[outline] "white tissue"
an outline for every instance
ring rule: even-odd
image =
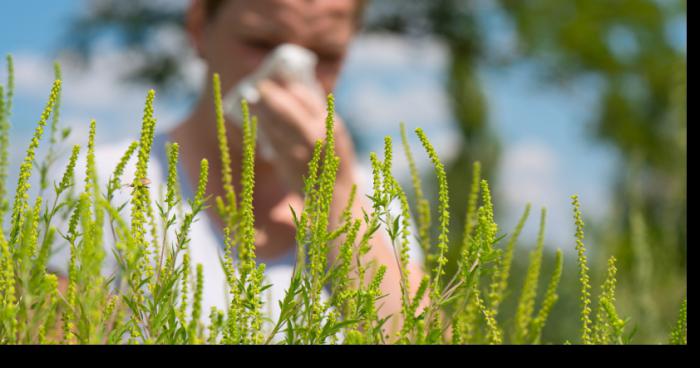
[[[317,62],[317,56],[310,50],[294,44],[281,44],[268,54],[257,70],[245,77],[223,97],[224,113],[231,117],[233,121],[240,124],[242,120],[241,101],[243,99],[252,104],[257,103],[260,98],[260,94],[256,87],[257,83],[263,79],[274,78],[290,83],[295,82],[304,84],[322,97],[322,90],[315,76],[315,69]],[[276,154],[262,130],[258,129],[258,144],[263,159],[272,160]]]

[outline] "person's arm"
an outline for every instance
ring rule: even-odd
[[[365,265],[374,260],[377,264],[386,266],[386,273],[380,286],[383,294],[388,294],[377,302],[379,319],[392,316],[384,325],[384,334],[390,336],[389,342],[393,340],[396,334],[401,328],[403,321],[401,314],[402,301],[401,276],[401,271],[393,245],[389,243],[388,237],[381,233],[386,231],[382,228],[375,233],[370,241],[371,247],[368,253],[361,259],[361,263]],[[331,209],[331,228],[336,228],[341,225],[337,222],[348,200],[354,180],[339,178],[335,191],[335,197]],[[418,263],[413,260],[409,263],[407,277],[410,288],[409,297],[413,298],[424,275],[423,271]],[[358,193],[352,208],[352,216],[359,219],[363,218],[362,208],[369,212],[371,205],[364,195]],[[334,261],[339,252],[340,239],[330,251],[330,262]],[[376,267],[365,275],[364,284],[369,283],[376,272]],[[426,307],[429,301],[427,292],[420,304],[419,311]],[[363,221],[360,228],[358,238],[366,231],[366,225]],[[353,270],[356,277],[358,270]]]

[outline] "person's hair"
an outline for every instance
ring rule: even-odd
[[[208,20],[210,20],[214,18],[221,6],[226,0],[205,0],[205,6],[206,16]]]
[[[206,15],[208,20],[212,20],[215,16],[221,7],[227,0],[205,0],[205,7]],[[355,22],[359,25],[361,21],[368,2],[370,0],[356,0],[357,4],[357,7],[355,15]]]

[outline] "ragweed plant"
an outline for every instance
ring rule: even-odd
[[[674,328],[670,335],[670,343],[677,345],[683,345],[687,344],[687,298],[683,300],[681,305],[678,319]]]
[[[394,150],[392,139],[386,136],[383,155],[371,152],[372,180],[371,193],[361,193],[354,185],[340,215],[330,213],[340,161],[335,152],[334,128],[335,106],[332,94],[327,97],[326,136],[316,142],[303,183],[303,207],[289,210],[296,229],[296,261],[289,285],[280,300],[266,300],[265,264],[256,259],[254,202],[257,118],[249,113],[247,103],[242,100],[242,167],[232,167],[218,75],[213,76],[214,109],[220,154],[222,196],[211,199],[207,192],[210,162],[202,159],[194,198],[183,198],[178,183],[179,143],[166,144],[167,170],[164,187],[152,192],[148,175],[155,133],[154,91],[147,92],[139,140],[131,142],[113,169],[101,166],[95,144],[100,124],[91,120],[86,145],[72,145],[60,178],[51,184],[49,170],[65,152],[60,147],[71,130],[60,127],[60,66],[55,67],[56,78],[22,162],[14,195],[7,192],[9,133],[14,89],[12,57],[8,57],[8,80],[0,86],[0,344],[360,344],[543,344],[543,331],[560,295],[558,291],[564,270],[564,252],[558,250],[545,288],[539,288],[544,259],[546,209],[542,209],[538,236],[520,290],[512,288],[512,266],[520,236],[531,211],[528,204],[513,231],[505,234],[495,220],[494,201],[488,181],[481,177],[481,164],[475,163],[468,188],[448,188],[445,169],[427,135],[419,128],[415,132],[434,168],[437,187],[436,214],[431,213],[431,200],[426,196],[405,128],[401,123],[402,146],[411,171],[411,190],[405,189],[393,174]],[[610,256],[605,278],[594,302],[584,241],[583,222],[578,197],[573,197],[575,232],[571,247],[577,254],[580,289],[581,344],[616,344],[630,342],[627,323],[616,307],[617,262]],[[225,251],[219,265],[195,263],[192,253],[192,226],[211,204],[222,219]],[[400,327],[387,334],[389,317],[382,317],[383,285],[390,266],[399,271]],[[204,310],[205,271],[221,265],[225,278],[226,308]],[[449,196],[451,190],[469,190],[464,232],[451,243]],[[388,238],[395,264],[381,264],[368,257],[378,235]],[[413,266],[409,248],[413,239],[424,253],[423,278],[414,285],[409,281]],[[675,328],[669,334],[671,344],[687,343],[687,304],[684,300]],[[50,273],[47,264],[57,245],[69,249],[65,274]],[[447,272],[448,244],[459,243],[457,269]],[[45,158],[38,163],[36,153],[49,122],[49,146]],[[113,254],[118,266],[116,273],[105,274],[103,268],[107,252]],[[86,162],[83,182],[75,182],[75,170],[82,153]],[[127,164],[134,158],[136,169],[131,182],[123,182]],[[365,196],[370,200],[359,217],[353,212],[354,204]],[[112,169],[109,180],[101,184],[97,170]],[[280,306],[276,319],[266,314],[272,302]],[[34,169],[39,173],[36,196],[31,190]],[[118,202],[118,192],[128,187],[128,201]],[[240,168],[240,182],[234,188],[233,173]],[[507,301],[515,302],[514,314],[508,316]]]

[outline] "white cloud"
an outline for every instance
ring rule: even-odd
[[[502,156],[498,184],[498,193],[495,200],[504,199],[503,207],[505,216],[501,216],[500,228],[503,233],[511,233],[519,217],[528,202],[532,205],[531,213],[521,236],[525,248],[534,246],[539,224],[539,213],[542,206],[547,208],[546,244],[556,248],[561,248],[569,251],[574,248],[569,246],[572,240],[573,228],[569,203],[569,194],[562,179],[563,171],[556,151],[552,146],[542,141],[534,140],[523,140],[507,148]]]
[[[354,85],[347,101],[343,103],[351,105],[359,123],[358,128],[371,128],[379,124],[385,124],[398,125],[398,121],[406,121],[412,125],[416,124],[424,127],[429,126],[435,122],[446,122],[452,119],[450,107],[443,90],[434,86],[412,85],[403,86],[397,90],[388,90],[377,83],[367,81]]]
[[[437,39],[425,37],[425,38],[414,39],[388,34],[365,34],[356,38],[352,44],[347,62],[351,64],[369,65],[376,67],[403,65],[437,67],[445,65],[448,57],[447,50],[444,44]]]
[[[558,164],[555,151],[544,143],[536,141],[525,141],[506,149],[503,155],[501,165],[501,179],[503,187],[503,194],[508,201],[517,205],[523,205],[529,201],[544,204],[550,203],[553,195],[557,194],[558,189],[555,185],[558,168]]]
[[[439,76],[444,73],[447,60],[447,51],[443,44],[434,39],[414,39],[384,34],[359,36],[352,46],[338,93],[340,97],[338,104],[343,116],[352,124],[351,129],[361,136],[364,144],[381,155],[384,135],[390,135],[394,138],[395,154],[395,172],[400,181],[408,180],[408,165],[400,145],[399,122],[405,122],[410,141],[419,171],[428,172],[433,167],[413,131],[418,127],[423,128],[443,161],[450,161],[459,150],[462,135],[456,134],[456,127],[447,96]],[[366,154],[361,152],[360,162],[368,165],[369,161]]]
[[[400,122],[404,122],[416,163],[420,172],[431,170],[432,165],[413,131],[419,127],[423,129],[443,162],[448,162],[456,156],[462,142],[460,134],[455,134],[455,127],[451,124],[453,120],[443,91],[439,89],[422,88],[414,86],[396,91],[384,91],[375,84],[368,83],[365,85],[355,86],[346,104],[352,107],[351,113],[353,128],[360,133],[366,144],[372,145],[372,150],[381,154],[384,136],[391,135],[394,142],[394,166],[398,179],[404,182],[408,180],[408,165],[400,140]],[[360,161],[369,165],[369,157],[361,157]]]
[[[138,61],[137,56],[123,52],[99,52],[86,66],[80,66],[68,60],[61,60],[63,76],[62,93],[62,100],[66,108],[104,109],[111,110],[119,106],[120,110],[127,106],[135,106],[143,103],[146,93],[146,88],[140,87],[135,87],[125,84],[122,79]],[[16,73],[16,82],[18,94],[23,93],[31,97],[46,98],[49,89],[54,78],[52,61],[36,54],[19,54],[15,57]]]
[[[63,74],[62,79],[62,105],[61,109],[63,125],[72,127],[74,139],[78,139],[79,132],[86,131],[90,120],[96,119],[98,126],[97,140],[117,139],[136,135],[139,131],[143,108],[148,88],[125,83],[123,78],[139,60],[136,55],[108,50],[99,52],[85,67],[80,67],[69,59],[61,60]],[[44,104],[54,78],[52,61],[37,54],[23,53],[15,55],[16,95],[31,99],[33,106],[17,106],[16,108],[35,108]],[[176,123],[182,111],[178,111],[157,96],[156,92],[155,111],[160,130]],[[190,68],[193,74],[199,72],[196,66]]]

